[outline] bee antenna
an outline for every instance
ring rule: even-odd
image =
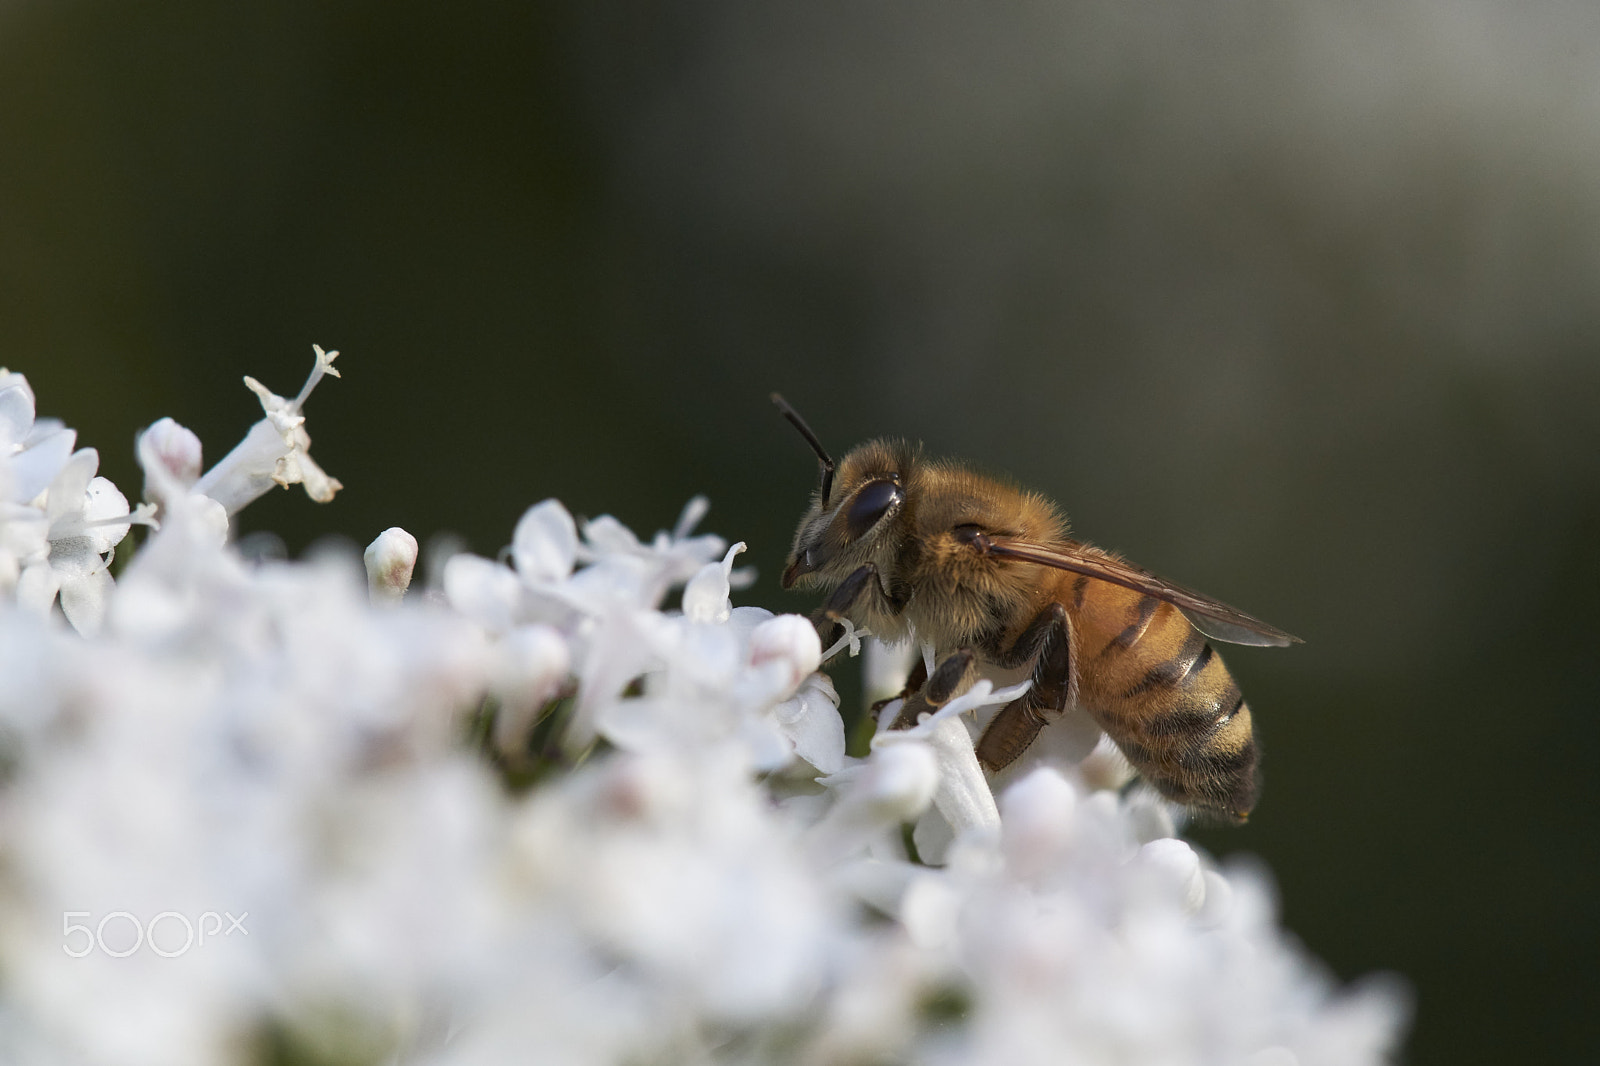
[[[834,472],[834,462],[815,434],[794,408],[778,392],[773,392],[770,398],[784,416],[800,433],[810,445],[818,457],[822,467],[821,482],[821,504],[825,508],[829,500]]]

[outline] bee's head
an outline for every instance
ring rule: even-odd
[[[784,589],[807,579],[829,586],[836,585],[865,562],[876,562],[882,572],[890,568],[895,538],[884,534],[900,524],[895,520],[904,513],[916,450],[903,442],[875,440],[853,449],[837,467],[799,415],[775,394],[774,401],[815,450],[822,465],[821,484],[799,526],[782,579]]]

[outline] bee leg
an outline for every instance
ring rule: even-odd
[[[1004,666],[1016,666],[1033,659],[1032,687],[1026,693],[1001,710],[990,722],[976,746],[978,761],[989,771],[1001,770],[1021,755],[1033,742],[1044,725],[1061,714],[1076,697],[1077,681],[1072,654],[1072,632],[1069,618],[1063,604],[1053,603],[1038,614],[997,661]]]
[[[970,675],[975,659],[974,652],[969,648],[961,648],[939,663],[922,688],[922,694],[931,706],[940,707],[950,700],[963,685]]]
[[[899,699],[909,699],[914,694],[920,691],[927,680],[927,668],[924,660],[919,655],[902,690],[894,696],[877,701],[872,704],[870,710],[875,720],[878,714],[887,704]]]
[[[875,564],[867,563],[850,574],[832,593],[824,604],[811,617],[825,648],[835,643],[843,633],[842,620],[846,618],[859,619],[866,613],[873,611],[899,616],[909,599],[909,589],[885,592]],[[868,607],[868,612],[857,611],[864,601]]]
[[[854,572],[839,585],[822,606],[813,611],[811,618],[824,649],[838,642],[844,631],[842,620],[868,587],[868,582],[876,577],[876,567],[872,564],[866,564]]]
[[[947,703],[970,679],[976,658],[972,648],[961,648],[939,663],[918,692],[907,698],[892,728],[902,729],[914,726],[921,714],[932,712]]]
[[[821,613],[824,618],[836,622],[849,614],[851,608],[871,586],[881,587],[877,581],[878,573],[877,566],[868,562],[850,574],[832,593],[821,609]]]

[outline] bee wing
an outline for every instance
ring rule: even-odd
[[[1207,636],[1224,642],[1255,646],[1285,646],[1302,641],[1298,638],[1219,601],[1174,584],[1147,571],[1091,546],[1072,541],[1048,545],[1002,536],[982,536],[976,545],[984,552],[1082,574],[1152,596],[1170,603],[1182,611],[1194,626]]]

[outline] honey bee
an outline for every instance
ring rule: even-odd
[[[957,464],[925,457],[918,446],[885,438],[859,445],[836,466],[808,426],[780,395],[771,398],[816,452],[822,466],[821,484],[799,525],[782,579],[782,587],[814,586],[829,594],[817,617],[824,630],[846,620],[891,643],[915,636],[936,649],[932,673],[919,665],[907,685],[905,706],[895,724],[903,727],[962,692],[986,669],[1026,669],[1033,685],[993,717],[975,746],[978,760],[992,772],[1018,759],[1045,726],[1075,706],[1089,713],[1147,782],[1168,798],[1205,815],[1243,823],[1258,798],[1258,752],[1249,707],[1210,640],[1256,646],[1287,646],[1299,639],[1211,598],[1178,586],[1099,548],[1069,538],[1066,518],[1046,497],[971,472]]]

